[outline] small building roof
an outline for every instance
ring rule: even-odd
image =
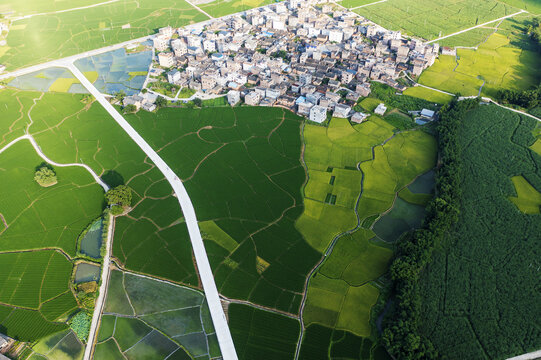
[[[431,118],[434,117],[435,112],[431,110],[426,109],[422,109],[421,113],[419,114],[422,116]]]

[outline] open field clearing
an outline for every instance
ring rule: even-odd
[[[231,304],[228,311],[230,320],[229,324],[231,331],[237,350],[238,355],[240,360],[263,359],[276,360],[289,359],[293,360],[300,330],[300,325],[298,320],[251,307],[246,305],[235,304]]]
[[[220,17],[231,14],[248,10],[252,8],[258,7],[274,3],[274,0],[217,0],[210,2],[196,5],[209,14],[214,17]]]
[[[390,30],[399,30],[411,36],[417,36],[430,40],[465,29],[518,12],[519,8],[494,0],[463,0],[451,2],[446,0],[391,0],[382,3],[360,8],[354,11],[361,15]]]
[[[310,244],[320,251],[324,251],[336,236],[361,224],[392,208],[398,192],[418,176],[434,167],[436,147],[435,138],[421,131],[394,132],[395,128],[380,118],[373,116],[361,124],[352,126],[347,119],[332,118],[328,128],[307,124],[304,133],[306,144],[305,159],[309,172],[309,179],[305,189],[306,208],[296,225]],[[385,273],[392,254],[391,250],[372,240],[378,236],[369,229],[370,225],[338,238],[331,253],[309,282],[307,298],[303,316],[304,326],[325,325],[330,333],[334,329],[347,331],[356,336],[358,341],[362,342],[362,337],[370,337],[372,332],[371,309],[378,299],[379,291],[371,282],[377,279]],[[411,227],[402,227],[396,232],[385,237],[387,241],[393,241]],[[302,354],[312,354],[313,349],[303,341]],[[395,218],[400,221],[410,214],[399,213]],[[369,359],[371,345],[367,345],[367,354]],[[379,100],[375,101],[365,107],[373,107]],[[322,345],[322,352],[330,346]]]
[[[540,214],[541,198],[541,193],[534,188],[523,176],[515,176],[511,179],[515,188],[517,195],[516,197],[512,197],[508,198],[524,213],[529,214]]]
[[[140,359],[142,353],[149,358],[165,358],[169,356],[180,359],[208,359],[218,357],[220,353],[218,344],[204,295],[199,291],[113,270],[104,313],[101,322],[95,356],[96,359],[113,358],[119,353],[130,359]]]
[[[297,314],[306,275],[321,255],[307,244],[295,227],[295,221],[303,210],[301,191],[306,176],[300,160],[301,144],[300,132],[301,118],[279,108],[267,109],[246,107],[236,108],[225,107],[219,113],[213,109],[163,109],[155,114],[141,112],[126,118],[159,153],[185,183],[203,228],[205,243],[218,288],[227,297],[247,299],[256,303]]]
[[[208,18],[183,0],[120,0],[109,4],[77,11],[60,13],[53,16],[38,16],[27,19],[16,21],[7,38],[7,49],[0,58],[0,62],[10,69],[14,69],[72,55],[94,49],[152,34],[160,27],[169,25],[177,27],[205,20]],[[130,24],[129,28],[121,29],[126,24]],[[80,22],[81,16],[84,16],[85,22]],[[0,46],[0,53],[4,52]]]
[[[323,359],[327,358],[340,359],[386,360],[390,358],[381,346],[377,346],[371,339],[359,337],[351,333],[340,330],[334,330],[318,324],[314,324],[307,327],[305,334],[303,338],[301,351],[299,357],[300,360]]]
[[[520,178],[527,181],[527,190],[541,191],[541,157],[529,148],[535,141],[532,131],[537,124],[534,120],[495,106],[477,106],[459,120],[457,138],[461,156],[457,159],[462,165],[461,179],[462,189],[460,213],[458,220],[440,246],[436,248],[432,255],[433,260],[422,274],[420,282],[421,314],[421,334],[429,339],[442,356],[457,358],[504,358],[539,349],[541,345],[537,320],[541,315],[539,307],[539,293],[536,289],[539,278],[539,237],[541,226],[538,214],[532,215],[521,212],[509,198],[518,195],[519,199],[526,183]]]
[[[110,185],[114,186],[125,183],[133,190],[132,212],[127,216],[117,218],[113,253],[123,265],[132,270],[145,272],[178,281],[196,284],[197,280],[191,256],[191,246],[185,225],[181,220],[181,213],[178,207],[178,202],[172,195],[172,190],[159,171],[146,161],[143,153],[98,104],[84,104],[80,95],[62,94],[53,95],[46,93],[37,101],[31,112],[33,122],[29,129],[42,149],[50,158],[63,163],[83,163],[88,165]],[[0,90],[0,98],[10,101],[12,96],[23,98],[23,92],[15,93],[5,90]],[[27,114],[31,104],[21,109],[13,104],[14,109],[11,113],[15,120],[23,114]],[[30,122],[25,115],[16,125],[22,129]],[[81,225],[82,230],[100,214],[95,213]],[[91,199],[99,204],[100,212],[103,197],[100,195]],[[72,246],[76,244],[77,233],[70,239]],[[66,171],[71,168],[57,170]],[[85,171],[77,169],[69,171]],[[84,177],[90,177],[87,172]]]

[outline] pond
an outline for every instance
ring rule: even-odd
[[[81,283],[85,282],[94,281],[98,282],[100,277],[100,266],[88,263],[79,263],[77,266],[75,276],[75,283]]]
[[[83,72],[96,72],[98,76],[96,81],[93,84],[100,92],[108,94],[114,94],[121,91],[128,95],[138,94],[143,85],[152,60],[152,50],[146,50],[134,53],[127,53],[125,48],[121,48],[113,51],[77,60],[74,64]]]
[[[101,218],[92,223],[92,224],[80,242],[80,252],[85,255],[86,255],[95,259],[101,259],[101,253],[103,226],[103,218]]]
[[[431,170],[426,173],[421,175],[411,184],[408,187],[409,190],[414,193],[428,194],[432,194],[434,192],[435,182],[435,174],[434,170]]]
[[[372,230],[374,231],[379,238],[387,242],[394,242],[405,232],[420,227],[420,226],[425,215],[425,208],[421,206],[408,203],[397,196],[392,210],[378,220],[374,225]]]

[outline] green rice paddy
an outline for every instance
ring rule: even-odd
[[[481,94],[493,97],[498,89],[502,88],[515,89],[525,89],[529,88],[537,83],[540,75],[537,65],[537,53],[514,46],[515,39],[510,35],[495,33],[489,37],[487,41],[480,45],[477,50],[469,49],[457,49],[458,58],[450,56],[441,55],[437,61],[420,76],[419,82],[425,85],[457,94],[459,93],[465,96],[478,95],[481,88]]]
[[[517,7],[493,0],[465,0],[457,2],[452,2],[445,0],[389,0],[389,1],[355,10],[359,14],[390,30],[399,30],[411,36],[418,36],[430,40],[481,24],[519,11]]]
[[[83,358],[84,346],[80,341],[72,330],[66,330],[51,335],[41,339],[33,347],[34,354],[31,359],[39,359],[54,360],[58,359],[67,360],[79,360]]]
[[[16,21],[12,25],[7,38],[7,45],[0,48],[0,63],[6,65],[9,70],[68,56],[155,33],[157,28],[169,25],[176,27],[207,20],[207,17],[183,0],[140,0],[136,2],[129,0],[121,0],[116,2],[82,10],[59,13],[52,16],[37,16]],[[130,24],[128,28],[122,29],[122,26]],[[80,21],[83,14],[85,21]]]
[[[218,112],[213,109],[192,110],[188,109],[164,109],[155,114],[149,113],[139,113],[127,118],[133,125],[160,154],[184,182],[197,212],[216,282],[221,293],[228,297],[243,299],[288,312],[297,313],[306,276],[321,255],[309,245],[295,227],[295,221],[303,210],[301,189],[306,176],[300,160],[301,150],[301,118],[277,108],[265,109],[245,107],[235,108],[225,107]]]
[[[248,10],[253,8],[262,6],[274,3],[276,0],[214,0],[214,1],[197,5],[202,9],[209,14],[214,17],[220,17],[231,14]]]
[[[446,104],[452,100],[453,96],[449,95],[419,86],[411,87],[407,89],[403,92],[404,94],[426,100],[435,103]]]
[[[216,337],[204,295],[195,290],[119,271],[113,271],[104,313],[99,330],[96,354],[106,357],[113,357],[120,353],[129,358],[139,358],[142,352],[148,358],[164,358],[168,356],[183,358],[211,359],[220,355]]]
[[[372,240],[376,235],[372,230],[356,227],[369,219],[373,220],[382,213],[391,209],[396,202],[397,193],[419,175],[433,168],[435,164],[436,143],[433,137],[421,131],[394,132],[395,128],[380,118],[373,116],[361,124],[352,126],[347,119],[332,118],[327,128],[305,124],[305,159],[310,177],[305,188],[305,210],[297,222],[297,226],[311,245],[321,252],[325,251],[334,238],[348,230],[356,230],[338,238],[331,253],[309,282],[307,299],[303,314],[303,321],[306,326],[321,324],[333,329],[345,330],[362,337],[370,337],[372,333],[371,309],[379,297],[379,290],[371,283],[385,273],[392,254],[391,250]],[[328,194],[336,196],[334,204],[327,203]],[[393,235],[397,237],[408,228],[398,228]],[[404,221],[404,214],[395,215],[397,221]]]

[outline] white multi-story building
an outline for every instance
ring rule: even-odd
[[[203,49],[208,52],[215,52],[216,50],[216,45],[215,41],[206,39],[208,40],[206,40],[203,41]]]
[[[173,84],[180,80],[181,76],[180,72],[178,70],[174,70],[169,72],[168,71],[167,76],[168,82]]]
[[[245,96],[245,100],[244,100],[247,105],[255,106],[259,105],[259,104],[261,100],[261,96],[258,92],[254,91],[249,93]]]
[[[158,54],[159,65],[167,68],[172,67],[175,63],[174,54],[171,52],[166,52]]]
[[[342,31],[338,30],[330,30],[328,36],[328,40],[331,42],[341,43],[343,39],[344,34]]]
[[[309,118],[312,121],[319,123],[321,123],[325,121],[327,116],[327,108],[322,106],[316,105],[310,109]]]
[[[232,90],[228,92],[227,97],[228,103],[232,106],[233,106],[240,102],[240,92],[235,90]]]
[[[153,44],[156,50],[159,51],[164,51],[168,49],[169,47],[169,38],[166,37],[162,35],[157,35],[153,40]]]
[[[166,37],[170,39],[173,36],[174,30],[171,26],[167,26],[159,29],[159,34]]]

